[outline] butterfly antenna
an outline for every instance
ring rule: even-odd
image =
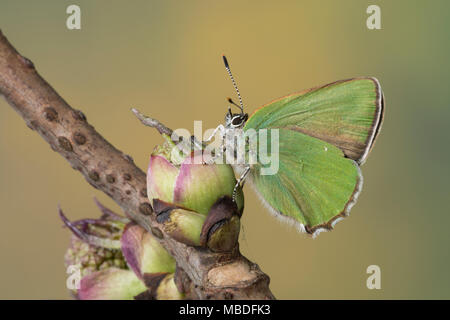
[[[244,107],[240,93],[235,80],[232,74],[230,69],[229,64],[225,55],[222,55],[225,67],[228,73],[234,87],[239,99],[239,106],[233,102],[230,98],[228,98],[229,102],[235,105],[240,108],[242,115],[244,112]]]

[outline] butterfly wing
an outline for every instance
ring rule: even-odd
[[[311,89],[284,97],[258,109],[253,113],[247,122],[244,129],[252,128],[256,129],[265,128],[285,128],[297,131],[330,143],[338,147],[344,152],[345,156],[362,164],[371,148],[378,133],[381,125],[384,108],[384,99],[378,80],[374,78],[355,78],[336,82],[320,87]]]
[[[279,128],[279,165],[278,172],[273,175],[261,175],[260,172],[263,165],[259,163],[253,166],[250,175],[250,180],[263,201],[273,210],[277,217],[297,225],[301,231],[316,235],[325,229],[330,230],[338,220],[346,215],[357,198],[362,186],[362,178],[359,167],[354,160],[346,158],[340,149],[326,142],[299,132]]]
[[[362,177],[359,166],[365,159],[379,131],[383,112],[383,97],[378,81],[373,78],[360,78],[340,81],[279,99],[257,110],[248,120],[243,130],[279,128],[279,169],[275,175],[260,175],[263,165],[259,163],[253,166],[250,175],[250,179],[261,198],[278,217],[298,225],[301,230],[317,236],[320,231],[332,229],[335,223],[347,215],[357,198],[362,187]]]

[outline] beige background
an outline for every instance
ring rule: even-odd
[[[204,120],[204,128],[214,127],[223,120],[227,105],[225,98],[233,94],[233,89],[223,67],[220,54],[227,53],[249,111],[279,96],[336,80],[369,74],[380,79],[387,101],[385,122],[378,141],[363,170],[365,180],[363,192],[350,217],[332,231],[313,241],[270,217],[247,186],[241,245],[243,252],[271,276],[271,288],[278,298],[296,299],[337,298],[450,298],[449,209],[449,62],[450,49],[448,39],[450,8],[448,1],[100,1],[33,1],[1,0],[0,5],[0,27],[17,49],[34,62],[40,72],[71,105],[84,111],[88,119],[108,140],[132,157],[144,169],[153,146],[162,141],[156,132],[140,125],[128,110],[133,105],[173,127],[192,129],[194,120]],[[117,210],[107,197],[95,190],[36,134],[27,128],[22,120],[4,101],[0,99],[0,199],[1,205],[0,240],[0,298],[51,299],[67,298],[63,257],[69,238],[57,216],[57,203],[61,204],[71,219],[98,216],[92,197],[96,196]],[[82,30],[70,31],[65,28],[66,6],[77,3],[82,8]],[[369,4],[380,4],[382,11],[382,30],[370,31],[365,27],[366,9]],[[366,285],[366,267],[372,264],[380,265],[382,272],[382,290],[367,290]]]

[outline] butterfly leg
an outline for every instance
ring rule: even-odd
[[[206,142],[210,142],[212,138],[216,135],[217,131],[220,131],[222,139],[223,139],[223,138],[225,134],[225,127],[221,124],[215,128],[213,132],[210,136],[210,137],[203,141]]]
[[[247,176],[250,171],[250,165],[247,165],[244,170],[244,171],[237,181],[237,182],[234,188],[232,198],[235,203],[238,188],[243,188],[245,181],[245,180]]]
[[[213,164],[215,161],[217,159],[223,156],[223,155],[225,151],[226,147],[223,145],[219,152],[212,157],[203,163],[206,164]]]

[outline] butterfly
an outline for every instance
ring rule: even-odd
[[[225,132],[240,130],[244,132],[277,129],[278,143],[277,158],[279,162],[277,172],[273,174],[261,174],[265,166],[261,162],[232,165],[240,175],[235,190],[242,187],[245,181],[249,181],[264,204],[276,217],[297,227],[301,231],[316,237],[320,232],[332,230],[336,223],[346,217],[361,192],[363,180],[360,167],[366,159],[380,131],[384,110],[384,98],[378,79],[371,77],[361,77],[338,81],[289,95],[273,101],[259,108],[249,116],[244,110],[242,99],[230,69],[227,59],[223,56],[224,64],[239,98],[239,105],[228,98],[229,102],[240,109],[240,113],[232,113],[230,107],[225,118],[225,124],[217,127],[213,135],[219,130],[224,137]],[[223,151],[228,146],[224,142]]]

